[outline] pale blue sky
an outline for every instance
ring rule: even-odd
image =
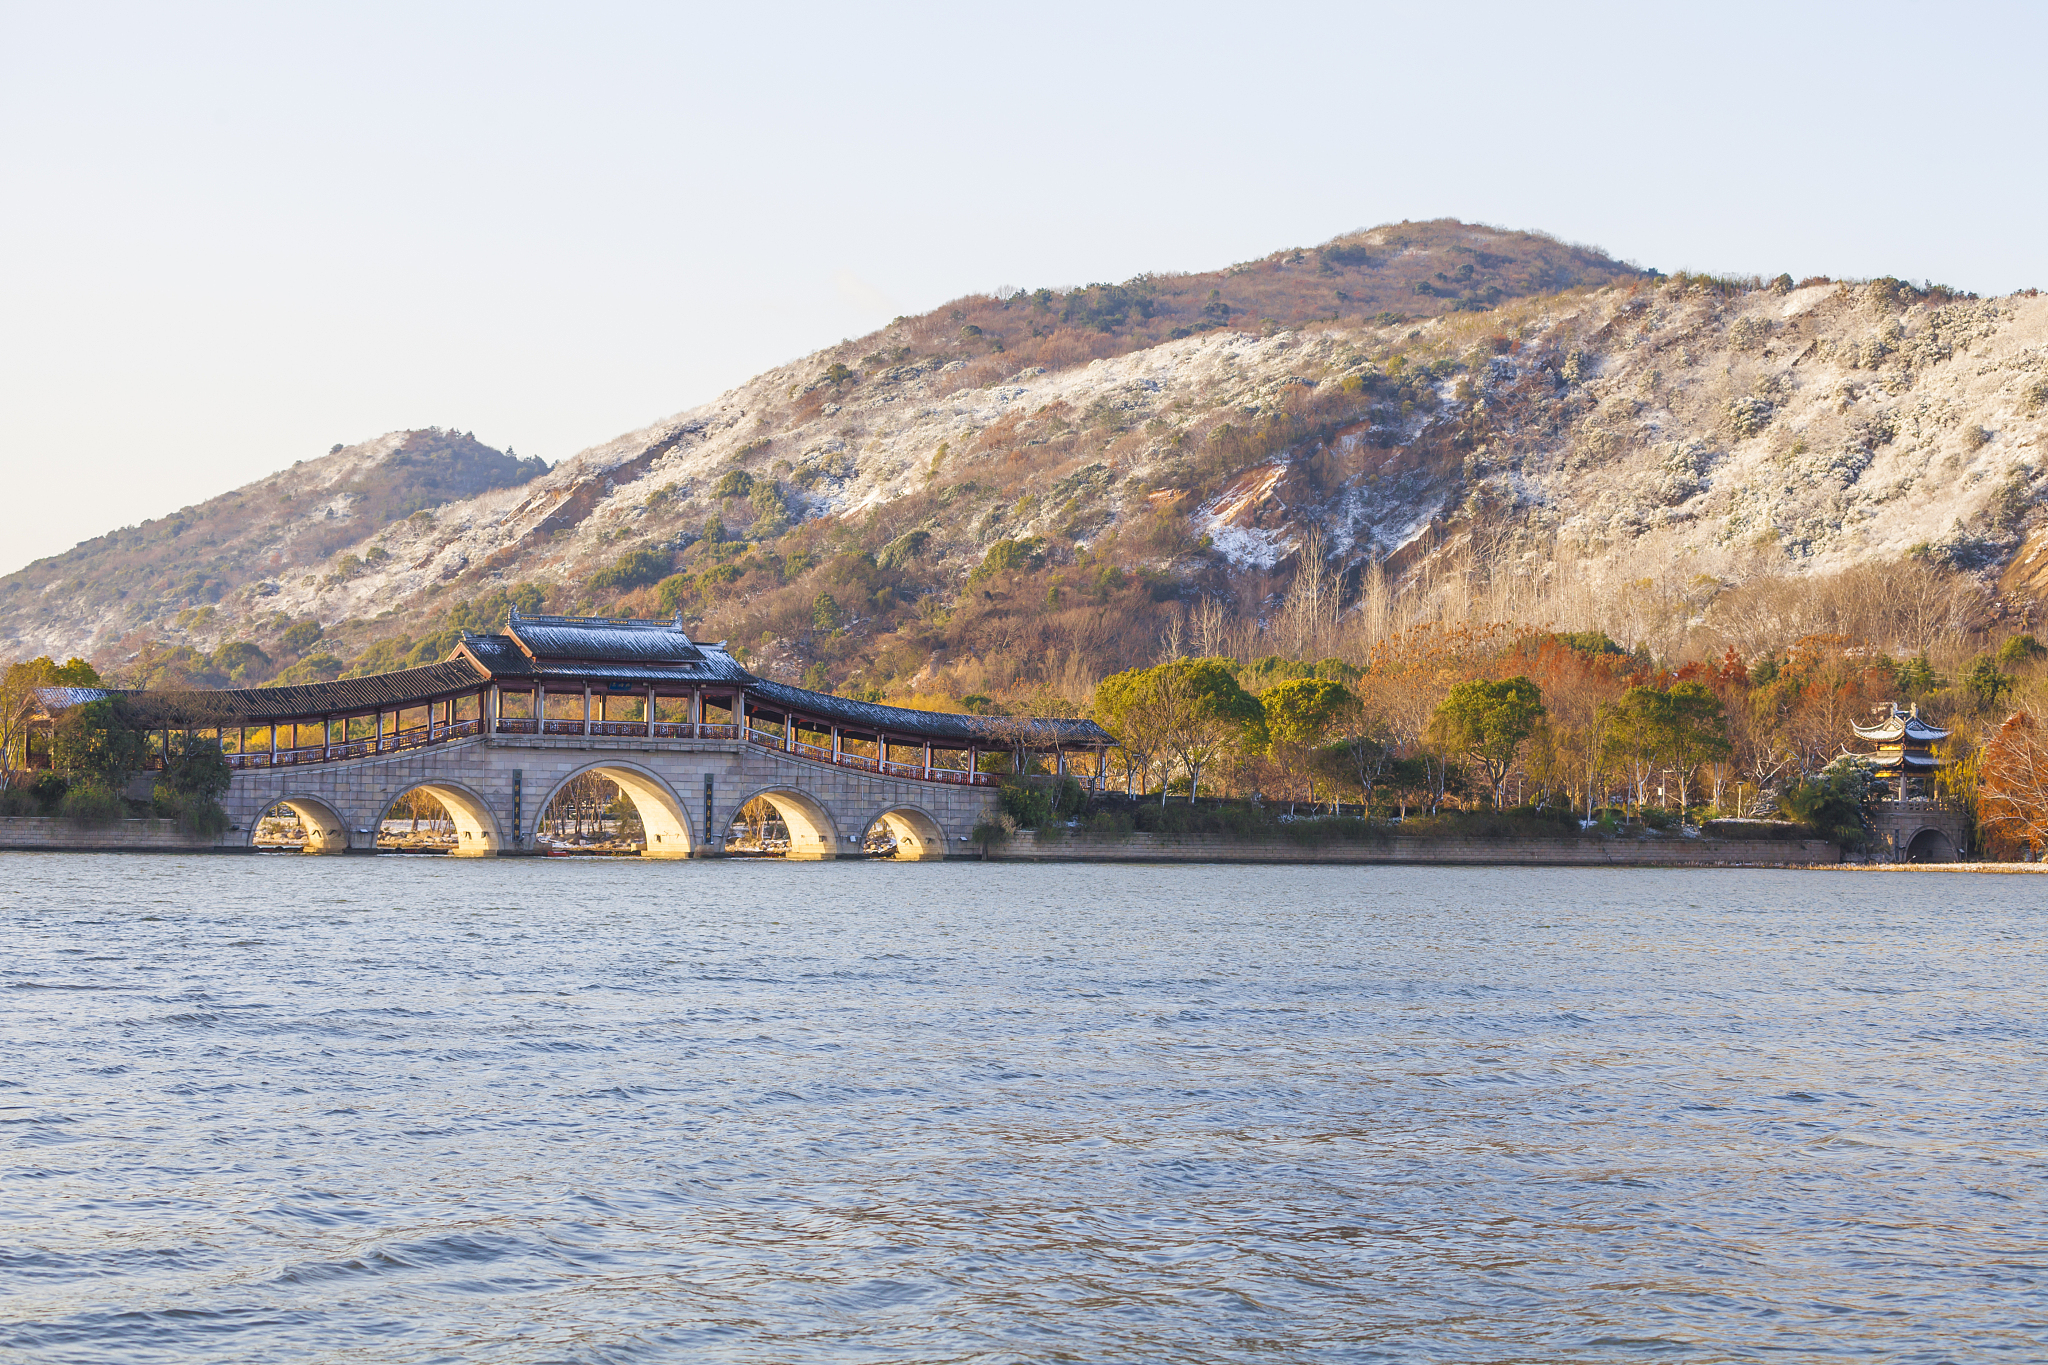
[[[697,402],[763,368],[971,290],[1121,279],[1145,270],[1211,268],[1383,221],[1444,216],[1545,230],[1658,268],[1927,277],[1989,294],[2044,283],[2043,11],[2015,5],[1343,5],[727,6],[448,4],[58,6],[1,3],[0,28],[0,571],[391,428],[440,424],[553,460]]]

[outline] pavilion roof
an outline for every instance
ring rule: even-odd
[[[1871,741],[1908,742],[1930,744],[1948,738],[1951,732],[1928,724],[1919,718],[1916,705],[1911,711],[1901,711],[1894,701],[1891,705],[1891,714],[1877,725],[1867,726],[1851,723],[1858,737]]]
[[[515,612],[502,634],[480,635],[464,632],[456,652],[468,656],[493,680],[564,678],[580,685],[586,681],[678,682],[695,683],[715,682],[750,683],[753,677],[718,644],[692,641],[678,621],[608,620],[600,618],[520,616]]]
[[[706,661],[705,650],[690,639],[678,618],[674,622],[552,616],[521,616],[514,610],[503,634],[533,660],[565,659],[592,662],[615,662],[692,665]]]

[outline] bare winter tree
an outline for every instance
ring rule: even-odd
[[[1230,653],[1229,644],[1233,632],[1231,614],[1227,606],[1217,596],[1204,594],[1190,614],[1190,625],[1195,654],[1199,657],[1213,657]]]

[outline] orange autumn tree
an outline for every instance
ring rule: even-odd
[[[1978,820],[1983,830],[2000,841],[2039,845],[2048,842],[2048,742],[2035,715],[2022,711],[2008,718],[1982,750],[1978,792]]]

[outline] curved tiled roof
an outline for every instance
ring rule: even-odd
[[[486,680],[467,660],[454,660],[438,664],[324,683],[256,689],[154,691],[102,689],[38,689],[37,699],[49,714],[107,695],[120,698],[128,715],[145,728],[211,728],[261,725],[414,704],[475,688]]]
[[[750,683],[753,677],[719,645],[692,641],[677,623],[566,617],[524,617],[514,614],[503,634],[477,635],[465,632],[458,648],[496,679],[563,677],[580,680],[710,682]]]
[[[1932,743],[1948,738],[1951,732],[1930,725],[1919,718],[1916,706],[1911,712],[1901,712],[1894,702],[1890,716],[1877,725],[1868,727],[1851,722],[1858,737],[1873,741],[1895,741],[1905,740],[1922,743]]]
[[[548,616],[524,617],[513,611],[504,633],[531,658],[650,664],[696,664],[705,662],[705,652],[684,631],[679,622],[665,622]]]
[[[761,700],[806,717],[858,728],[994,747],[1006,747],[1022,732],[1034,743],[1080,746],[1115,743],[1114,738],[1093,721],[1082,719],[1019,719],[936,712],[864,702],[756,678],[747,688],[750,708]]]
[[[304,721],[426,703],[495,682],[536,683],[731,684],[745,688],[750,704],[844,727],[961,746],[1049,748],[1114,745],[1114,738],[1092,721],[1077,719],[1018,719],[952,714],[864,702],[757,678],[717,644],[692,642],[678,623],[514,616],[503,635],[464,634],[449,660],[434,665],[317,684],[234,690],[129,691],[88,688],[38,689],[36,701],[49,716],[107,695],[122,698],[126,712],[142,727],[204,729]]]

